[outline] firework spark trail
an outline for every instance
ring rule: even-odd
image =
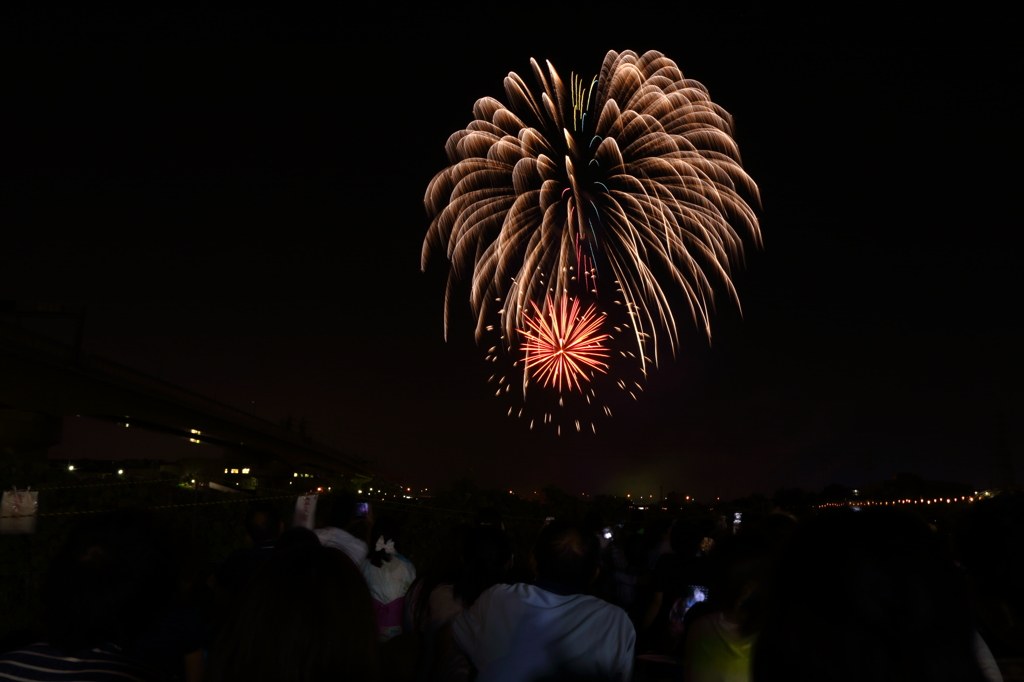
[[[738,305],[730,273],[743,254],[743,235],[761,241],[757,218],[741,192],[758,204],[758,188],[742,168],[729,113],[711,101],[703,84],[684,77],[677,65],[659,52],[610,51],[588,89],[574,74],[567,88],[549,62],[545,71],[534,59],[530,63],[539,87],[536,95],[514,71],[504,80],[508,106],[488,96],[475,102],[473,122],[449,138],[446,149],[451,165],[436,175],[427,188],[425,203],[432,220],[423,248],[423,267],[434,250],[443,249],[451,264],[445,307],[446,335],[456,280],[472,272],[471,304],[477,319],[478,340],[487,327],[495,296],[503,297],[500,328],[510,349],[532,305],[549,295],[566,296],[576,285],[592,293],[600,272],[614,280],[631,318],[639,362],[646,373],[644,339],[651,340],[656,364],[660,329],[665,332],[674,353],[678,331],[666,289],[670,283],[684,292],[693,319],[709,336],[716,280]]]
[[[573,298],[571,308],[568,304],[568,297],[563,296],[557,302],[548,296],[544,311],[533,304],[535,315],[525,315],[527,329],[519,330],[525,338],[522,348],[525,353],[525,365],[528,370],[533,370],[536,379],[545,386],[552,386],[561,392],[564,386],[571,391],[574,387],[583,392],[579,379],[589,381],[585,370],[590,369],[605,372],[608,365],[600,360],[609,357],[608,349],[601,344],[610,336],[600,332],[603,318],[592,304],[580,317],[579,312],[579,299]],[[524,372],[524,383],[529,375]]]

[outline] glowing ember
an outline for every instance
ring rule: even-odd
[[[524,335],[525,341],[521,347],[525,354],[525,365],[529,373],[544,386],[551,386],[560,390],[577,388],[582,392],[580,378],[589,382],[586,369],[606,372],[607,364],[599,359],[609,357],[608,349],[601,343],[610,336],[600,332],[603,318],[592,304],[580,317],[580,304],[578,298],[572,298],[571,308],[568,297],[561,297],[557,304],[549,295],[543,312],[531,301],[535,315],[525,314],[524,318],[528,329],[518,331]]]

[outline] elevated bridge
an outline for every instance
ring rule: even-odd
[[[318,443],[264,419],[104,358],[80,353],[76,346],[64,344],[0,319],[0,445],[18,450],[35,450],[59,443],[63,416],[81,416],[131,425],[177,437],[223,446],[229,457],[292,469],[332,474],[372,475],[364,461]]]

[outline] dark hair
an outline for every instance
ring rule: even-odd
[[[412,605],[413,623],[418,630],[426,627],[429,610],[429,598],[434,589],[443,584],[453,584],[462,574],[464,564],[463,555],[465,539],[473,528],[465,523],[453,527],[443,540],[433,562],[414,583],[408,593],[414,600]]]
[[[332,496],[327,525],[341,529],[345,529],[351,524],[355,517],[355,499],[353,495],[346,492],[335,494]]]
[[[280,533],[281,516],[276,506],[270,501],[255,501],[250,504],[244,520],[245,530],[254,543],[261,544],[277,539]]]
[[[759,682],[769,680],[805,681],[826,679],[843,681],[876,680],[983,680],[973,649],[974,635],[964,583],[937,537],[923,521],[897,510],[871,509],[828,514],[803,527],[776,566],[773,599],[753,656],[753,678]]]
[[[796,519],[786,513],[772,513],[755,526],[755,531],[771,548],[773,556],[780,555],[792,541],[799,528],[799,524]]]
[[[453,582],[453,595],[462,601],[464,607],[469,608],[484,590],[504,580],[507,566],[512,557],[511,544],[505,531],[496,526],[479,526],[471,529],[466,536],[463,546],[463,563],[459,577]]]
[[[385,543],[389,541],[396,541],[398,533],[398,524],[393,518],[387,517],[381,517],[376,519],[372,528],[368,553],[367,558],[373,566],[380,568],[384,562],[390,561],[391,557],[384,549],[378,550],[375,549],[378,540],[382,538]]]
[[[534,552],[539,578],[555,582],[578,589],[583,589],[591,582],[598,566],[599,556],[599,540],[591,533],[587,532],[582,525],[569,521],[557,519],[543,529],[535,545]]]
[[[638,533],[633,533],[626,538],[622,543],[625,558],[628,566],[633,569],[640,569],[647,566],[649,562],[649,555],[648,544],[645,536]]]
[[[87,519],[73,531],[51,565],[42,593],[47,636],[51,645],[67,653],[88,649],[107,642],[124,646],[159,613],[173,593],[176,569],[170,549],[170,537],[152,512],[134,509],[124,509]]]
[[[670,532],[673,526],[673,520],[669,519],[660,519],[652,522],[647,526],[648,530],[645,534],[647,536],[649,544],[653,547],[659,544],[663,535]]]
[[[320,541],[316,534],[311,530],[302,526],[289,529],[280,536],[275,544],[275,549],[282,551],[297,547],[310,546],[320,546]]]
[[[670,542],[673,552],[681,556],[690,557],[695,556],[705,535],[704,529],[696,521],[679,519],[672,528],[670,535]]]
[[[771,544],[757,532],[748,532],[728,536],[718,545],[710,556],[710,569],[707,573],[713,608],[731,612],[740,618],[739,627],[744,636],[756,634],[763,625],[766,607],[765,600],[766,585],[770,577],[773,557]]]
[[[486,526],[495,526],[501,528],[503,524],[502,518],[499,512],[494,507],[482,507],[477,510],[476,517],[477,525]]]
[[[373,680],[376,676],[376,621],[370,593],[361,573],[346,555],[338,549],[301,544],[286,550],[278,550],[262,565],[223,628],[212,653],[208,680],[215,682],[270,680],[277,682],[311,682],[330,679]]]

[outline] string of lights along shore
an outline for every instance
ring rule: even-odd
[[[742,261],[745,239],[760,246],[758,187],[743,169],[729,114],[710,99],[707,89],[660,52],[608,51],[598,73],[587,81],[572,73],[567,84],[551,64],[530,59],[536,90],[513,71],[504,79],[506,103],[485,96],[474,104],[472,122],[449,137],[446,147],[450,165],[432,178],[424,198],[431,222],[423,247],[422,267],[442,249],[451,266],[444,306],[444,331],[446,339],[460,280],[468,274],[477,343],[489,347],[484,360],[494,365],[495,396],[508,402],[508,415],[538,428],[597,432],[597,419],[614,416],[607,397],[615,390],[638,400],[648,373],[666,350],[674,356],[679,344],[677,319],[686,312],[674,309],[669,299],[684,300],[690,317],[711,339],[710,316],[717,292],[740,304],[730,273]]]

